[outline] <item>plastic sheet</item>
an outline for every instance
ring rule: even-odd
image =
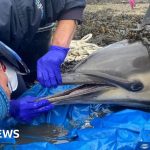
[[[38,125],[44,123],[46,123],[62,126],[69,130],[69,134],[65,137],[73,141],[60,144],[53,144],[49,142],[37,142],[26,144],[18,145],[12,146],[14,145],[9,145],[5,146],[5,150],[10,150],[14,148],[18,150],[26,150],[30,149],[35,150],[39,149],[40,150],[77,150],[75,149],[82,150],[123,150],[146,149],[150,149],[150,113],[142,111],[128,109],[113,113],[110,113],[109,109],[112,106],[102,105],[92,105],[70,105],[58,106],[52,111],[47,114],[44,114],[31,122],[31,125]],[[62,91],[73,87],[74,86],[61,86],[57,88],[53,89],[43,89],[39,84],[34,87],[23,95],[33,95],[46,96],[49,94],[54,94],[58,92],[58,91]],[[98,115],[99,113],[107,111],[105,116]],[[74,128],[72,128],[72,121],[74,124]]]

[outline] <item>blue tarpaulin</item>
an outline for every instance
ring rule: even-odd
[[[67,143],[59,144],[53,144],[49,142],[37,142],[26,144],[19,145],[15,145],[15,149],[20,150],[26,150],[30,149],[35,150],[77,150],[75,149],[82,150],[123,150],[146,149],[150,149],[150,113],[138,110],[128,109],[117,112],[113,112],[107,111],[112,106],[104,105],[87,105],[72,105],[56,106],[55,109],[46,114],[44,114],[34,120],[30,125],[38,125],[44,123],[52,124],[58,126],[62,126],[70,131],[66,137],[73,140]],[[45,89],[38,84],[24,94],[25,95],[43,96],[52,95],[75,87],[70,85],[68,86],[60,86],[57,88],[49,89]],[[104,116],[95,115],[95,112],[99,113],[105,109],[108,113]],[[7,145],[5,146],[5,150],[9,150],[14,149],[14,145]],[[77,125],[73,128],[70,128],[70,121],[74,121]],[[90,126],[82,128],[83,126],[88,119]],[[12,123],[15,124],[13,119],[8,119],[6,122],[10,124]],[[11,141],[7,141],[8,143]],[[11,142],[14,143],[14,141]]]

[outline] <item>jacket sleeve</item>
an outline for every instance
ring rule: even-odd
[[[64,11],[65,11],[75,8],[80,8],[78,7],[82,8],[85,8],[86,2],[85,0],[66,0],[65,5]]]
[[[11,27],[11,17],[12,9],[12,5],[11,1],[5,0],[1,0],[0,3],[0,15],[1,13],[0,18],[0,41],[2,41],[7,44],[8,44],[10,40],[11,29],[10,25]],[[13,14],[12,15],[13,17]]]
[[[2,14],[0,17],[0,40],[15,50],[22,44],[28,43],[33,36],[37,30],[40,24],[42,15],[42,11],[34,2],[34,0],[0,0],[0,14]]]
[[[46,0],[45,6],[46,18],[47,22],[53,22],[57,20],[66,20],[71,19],[80,20],[78,21],[82,20],[82,17],[83,11],[86,5],[86,0]]]
[[[81,24],[83,17],[83,13],[85,6],[85,1],[83,0],[79,0],[81,1],[75,0],[77,1],[71,0],[73,1],[67,1],[65,5],[65,9],[63,10],[61,14],[58,18],[58,20],[77,20],[79,24],[80,22]]]
[[[67,11],[64,11],[60,16],[58,19],[59,20],[74,20],[78,21],[79,25],[82,21],[83,19],[83,14],[84,8],[80,8],[82,7],[78,8],[73,8]]]

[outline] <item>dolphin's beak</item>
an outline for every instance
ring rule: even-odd
[[[47,99],[53,104],[57,105],[70,104],[111,104],[115,104],[124,106],[128,106],[132,107],[149,109],[150,107],[150,91],[143,89],[142,91],[138,92],[134,92],[128,91],[125,89],[108,84],[110,85],[104,84],[86,85],[80,85],[75,88],[66,91],[53,96],[47,97],[45,98]]]

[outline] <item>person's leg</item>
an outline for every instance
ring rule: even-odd
[[[31,72],[31,74],[27,76],[24,76],[25,83],[26,82],[30,83],[34,82],[35,79],[36,81],[36,72],[37,60],[41,57],[48,51],[48,47],[51,34],[51,31],[47,31],[43,32],[37,33],[31,43],[25,48],[24,49],[21,55],[22,58],[29,68]]]

